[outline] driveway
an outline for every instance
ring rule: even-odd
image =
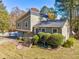
[[[8,42],[12,43],[17,44],[16,40],[8,38],[6,38],[0,37],[0,45]]]

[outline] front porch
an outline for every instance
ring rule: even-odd
[[[44,32],[53,34],[51,33],[62,33],[62,29],[61,28],[53,27],[34,27],[33,29],[33,33],[36,34],[40,33],[38,32]]]

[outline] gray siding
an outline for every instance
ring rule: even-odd
[[[57,29],[57,33],[62,33],[62,32],[61,28],[49,27],[41,27],[37,28],[39,32],[42,32],[41,29],[45,29],[45,32],[48,33],[53,33],[53,29]],[[36,30],[36,29],[35,27],[33,33],[34,31],[34,34],[38,34],[35,32]]]
[[[23,26],[22,27],[23,30],[30,30],[31,26],[30,20],[30,16],[26,18],[22,21]],[[27,22],[27,27],[26,25]]]
[[[26,30],[30,30],[31,28],[30,16],[28,16],[24,18],[23,19],[16,22],[16,29]],[[26,21],[27,23],[27,28],[26,25]],[[19,26],[18,27],[18,25],[19,25]]]

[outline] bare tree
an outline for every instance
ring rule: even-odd
[[[11,31],[15,30],[16,26],[16,20],[20,17],[25,13],[25,11],[18,8],[19,7],[14,7],[11,12],[10,15],[10,25],[11,23],[10,28]]]

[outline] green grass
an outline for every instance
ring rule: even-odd
[[[79,41],[77,41],[74,46],[73,48],[62,48],[49,50],[45,49],[35,46],[33,46],[33,47],[29,49],[25,48],[20,50],[16,48],[16,46],[15,45],[10,43],[6,43],[2,45],[0,45],[0,59],[6,58],[7,59],[79,59]]]

